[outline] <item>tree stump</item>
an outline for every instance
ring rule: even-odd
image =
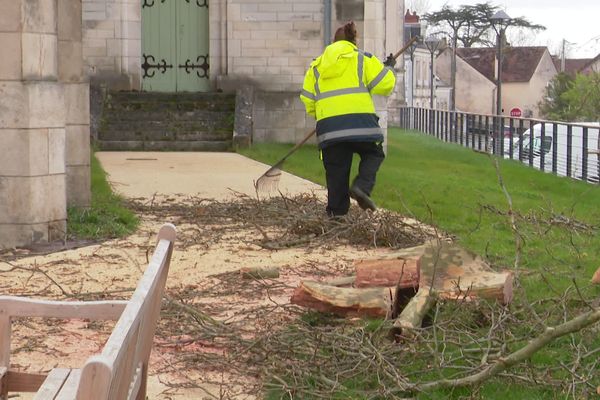
[[[405,259],[399,258],[398,259],[370,260],[359,261],[355,265],[356,272],[355,287],[359,288],[372,287],[389,287],[396,286],[402,288],[417,288],[419,284],[419,258],[413,258]]]
[[[513,278],[511,272],[496,272],[480,257],[457,245],[439,241],[433,241],[428,244],[420,261],[420,271],[419,290],[416,296],[410,300],[408,304],[394,322],[394,329],[406,334],[415,329],[420,328],[424,317],[439,298],[453,300],[464,300],[483,299],[496,300],[503,304],[507,304],[513,299],[512,284]]]

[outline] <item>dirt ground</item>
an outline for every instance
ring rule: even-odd
[[[144,270],[159,227],[166,222],[175,223],[179,231],[167,284],[167,296],[182,305],[191,299],[213,318],[223,321],[248,317],[247,310],[268,305],[278,310],[272,317],[284,321],[287,317],[281,307],[289,304],[290,295],[301,279],[345,274],[356,260],[378,257],[389,250],[346,246],[300,247],[275,250],[256,245],[257,230],[250,227],[230,228],[215,235],[220,225],[204,226],[168,213],[168,206],[208,199],[219,201],[230,201],[242,195],[256,196],[252,182],[265,171],[267,166],[232,153],[98,153],[99,158],[115,189],[126,197],[144,205],[168,205],[159,213],[140,214],[142,222],[139,230],[128,237],[45,255],[23,250],[4,254],[0,266],[0,293],[32,297],[101,299],[124,298],[131,294]],[[245,399],[254,397],[238,387],[252,382],[252,376],[243,382],[224,371],[186,357],[199,352],[220,354],[224,349],[206,340],[194,340],[195,333],[169,329],[170,319],[163,316],[152,351],[148,391],[149,399]],[[111,331],[112,323],[94,323],[87,321],[20,321],[13,322],[12,367],[28,371],[47,371],[54,367],[80,367],[90,355],[98,352]],[[237,271],[244,267],[279,268],[281,273],[278,284],[267,291],[261,290],[256,282],[243,280]],[[279,185],[283,193],[288,195],[309,192],[324,199],[324,188],[285,173]],[[19,394],[14,398],[29,399],[31,395]]]

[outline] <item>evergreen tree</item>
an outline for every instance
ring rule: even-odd
[[[596,122],[600,122],[600,72],[595,72],[588,75],[579,74],[574,78],[564,73],[557,74],[550,82],[546,89],[544,98],[539,104],[540,113],[545,119],[572,122],[579,121]]]
[[[540,102],[539,107],[540,115],[549,120],[570,121],[571,120],[570,111],[570,105],[568,100],[563,96],[567,91],[573,87],[574,79],[564,72],[560,72],[552,79],[546,88],[543,100]]]
[[[577,121],[600,122],[600,72],[595,72],[588,75],[578,74],[575,79],[571,87],[561,96],[569,105],[569,115],[573,121]]]

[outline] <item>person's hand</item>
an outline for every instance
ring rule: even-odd
[[[396,63],[396,59],[394,57],[392,53],[390,53],[390,54],[383,63],[386,66],[392,68],[394,67]]]

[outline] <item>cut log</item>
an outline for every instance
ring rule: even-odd
[[[409,335],[413,331],[421,327],[423,320],[436,301],[436,295],[435,291],[426,287],[424,288],[420,288],[417,293],[409,302],[394,322],[394,330],[398,333],[405,335]]]
[[[600,284],[600,268],[598,268],[594,274],[591,282],[595,284]]]
[[[419,284],[419,258],[410,258],[406,259],[398,258],[396,259],[388,259],[368,260],[360,261],[355,264],[356,274],[355,287],[361,288],[370,287],[387,287],[396,286],[402,288],[417,288]]]
[[[420,281],[419,288],[428,287],[433,288],[440,298],[467,300],[479,298],[498,301],[503,304],[507,304],[512,301],[513,293],[513,274],[509,271],[496,272],[479,256],[457,245],[443,242],[431,242],[420,261]]]
[[[311,281],[302,281],[298,288],[297,287],[291,299],[292,303],[319,311],[332,313],[343,316],[359,316],[386,317],[391,307],[393,295],[395,288],[374,288],[362,289],[334,287]]]

